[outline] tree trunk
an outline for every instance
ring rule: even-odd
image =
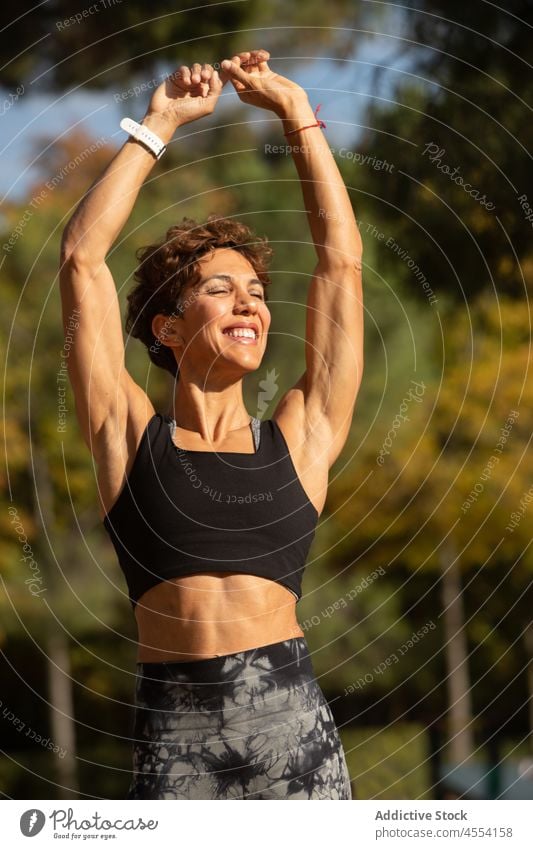
[[[472,711],[470,691],[470,683],[467,660],[468,656],[466,636],[465,632],[461,580],[457,553],[452,540],[449,539],[443,542],[439,550],[442,579],[443,620],[446,639],[446,661],[448,674],[447,681],[449,706],[448,719],[449,746],[448,746],[449,758],[453,764],[460,764],[469,759],[474,747],[472,728]]]
[[[57,756],[56,772],[58,784],[58,797],[66,799],[76,797],[78,791],[76,749],[76,742],[70,666],[69,647],[68,642],[62,633],[55,633],[49,637],[47,643],[51,738],[54,744],[61,748]]]
[[[527,679],[529,698],[529,721],[530,733],[529,737],[531,754],[533,755],[533,623],[530,622],[524,631],[523,638],[526,650],[527,666]]]
[[[76,734],[73,705],[72,683],[68,642],[57,624],[56,630],[46,638],[46,647],[48,659],[48,673],[51,741],[61,749],[56,756],[56,778],[59,784],[58,791],[59,798],[69,798],[76,797],[78,789],[76,753]],[[53,594],[55,570],[45,542],[53,532],[55,525],[55,520],[52,485],[46,457],[38,445],[33,442],[33,471],[35,487],[34,502],[34,513],[36,524],[41,528],[41,545],[39,546],[41,559],[47,566],[46,575],[51,594]]]

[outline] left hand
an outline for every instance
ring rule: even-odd
[[[183,66],[164,80],[153,94],[145,117],[157,121],[166,121],[169,127],[174,129],[183,124],[191,122],[212,113],[223,88],[223,81],[216,70],[209,64],[194,63],[191,67]]]
[[[241,100],[246,103],[275,112],[280,118],[295,101],[302,102],[307,100],[307,94],[301,86],[271,70],[266,61],[269,57],[269,52],[262,50],[256,50],[251,52],[243,52],[236,55],[230,60],[224,60],[221,64],[221,74],[230,79]]]

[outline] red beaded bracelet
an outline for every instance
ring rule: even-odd
[[[291,134],[310,128],[317,127],[326,128],[325,122],[318,118],[317,114],[321,107],[319,103],[314,112],[314,114],[317,119],[317,123],[294,129],[284,134],[286,137]]]

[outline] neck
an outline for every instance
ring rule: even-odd
[[[223,387],[210,387],[205,385],[205,380],[200,384],[192,380],[186,380],[181,373],[175,389],[170,413],[174,418],[178,427],[198,433],[203,439],[218,442],[222,441],[227,433],[250,424],[250,416],[244,404],[242,390],[242,377]]]

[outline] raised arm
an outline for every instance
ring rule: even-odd
[[[265,61],[253,64],[234,57],[230,65],[223,64],[242,101],[274,111],[280,119],[299,175],[310,228],[318,259],[308,294],[306,322],[306,370],[296,385],[281,400],[273,416],[287,432],[292,428],[316,444],[328,445],[328,465],[332,465],[346,441],[362,376],[363,358],[362,243],[347,190],[325,137],[314,114],[304,90],[293,82],[274,73]]]
[[[151,406],[149,399],[124,368],[124,345],[119,303],[114,282],[104,259],[128,219],[142,184],[156,162],[154,154],[130,137],[91,187],[77,208],[62,235],[60,285],[65,333],[73,315],[79,323],[67,362],[79,422],[85,439],[98,462],[117,433],[125,433],[132,411],[138,410],[141,420]],[[178,127],[212,112],[222,87],[218,73],[209,65],[193,65],[192,68],[183,67],[159,86],[152,98],[142,123],[168,144]]]

